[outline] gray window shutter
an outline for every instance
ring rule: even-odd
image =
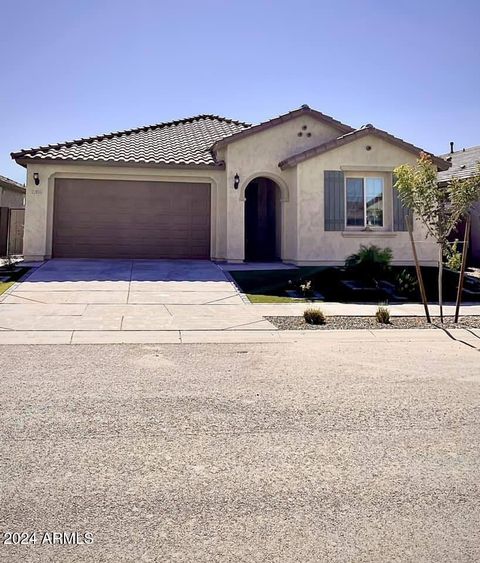
[[[392,186],[393,208],[393,231],[407,231],[407,228],[405,218],[409,213],[409,210],[402,203],[399,197],[398,190],[395,188],[396,178],[394,174],[392,177]]]
[[[345,227],[345,197],[344,174],[342,171],[338,171],[324,170],[324,227],[325,231],[343,231]]]

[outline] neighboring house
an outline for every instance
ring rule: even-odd
[[[25,207],[25,201],[26,187],[10,179],[0,175],[0,207],[17,208]]]
[[[478,167],[480,164],[480,146],[465,148],[459,151],[454,151],[453,143],[451,143],[451,152],[441,157],[451,163],[451,168],[445,171],[439,172],[438,177],[440,185],[444,184],[453,178],[466,179],[478,172]],[[471,226],[470,247],[469,251],[470,261],[473,265],[480,266],[480,201],[472,208],[471,215]],[[463,239],[463,228],[458,228],[458,235]]]
[[[213,115],[206,115],[11,153],[12,157],[27,169],[27,201],[25,235],[25,253],[27,260],[53,257],[206,258],[236,262],[247,260],[280,260],[296,264],[340,264],[363,243],[392,248],[395,263],[412,263],[412,257],[408,235],[405,231],[404,211],[392,186],[392,170],[402,163],[415,163],[421,149],[369,125],[355,129],[306,106],[255,126]],[[421,225],[416,221],[415,230],[420,258],[424,263],[436,263],[437,252],[434,241],[426,240]],[[450,163],[431,155],[438,170],[447,170]]]
[[[6,256],[7,254],[18,255],[22,254],[23,242],[24,212],[26,187],[10,179],[0,175],[0,257]]]

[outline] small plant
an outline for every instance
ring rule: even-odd
[[[390,324],[390,314],[389,310],[386,306],[382,305],[379,305],[377,309],[376,314],[375,314],[377,322],[380,324]]]
[[[312,286],[312,281],[310,280],[304,280],[299,286],[300,291],[305,299],[309,299],[309,298],[313,297],[314,293]]]
[[[351,270],[362,278],[371,280],[376,283],[379,278],[386,273],[389,268],[392,257],[392,250],[389,248],[380,248],[375,245],[366,246],[362,244],[358,252],[347,257],[345,263],[346,268]]]
[[[450,269],[456,271],[460,271],[462,262],[462,254],[457,250],[458,242],[459,242],[457,238],[453,243],[446,246],[443,253],[445,260],[445,265]]]
[[[11,255],[6,255],[3,259],[3,263],[2,267],[7,271],[13,271],[15,268],[15,263],[12,258]],[[0,264],[2,264],[2,260],[0,258]]]
[[[304,319],[307,324],[316,325],[322,325],[326,323],[326,319],[324,313],[320,309],[316,308],[309,308],[304,311]]]
[[[416,292],[418,285],[416,278],[405,269],[400,272],[396,278],[396,284],[399,294],[407,296],[413,296]]]

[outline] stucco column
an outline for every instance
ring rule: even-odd
[[[25,223],[24,232],[24,255],[26,261],[35,261],[45,259],[49,254],[47,247],[47,237],[49,190],[49,175],[46,171],[42,171],[42,167],[29,165],[27,173],[26,198]],[[39,173],[39,184],[36,185],[33,178],[35,172]]]
[[[244,224],[244,202],[241,198],[241,189],[234,190],[233,185],[233,179],[227,183],[227,253],[226,257],[228,262],[243,262],[245,255]]]

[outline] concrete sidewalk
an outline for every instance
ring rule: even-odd
[[[373,342],[438,343],[449,345],[455,342],[464,344],[471,348],[480,350],[480,329],[390,329],[368,330],[304,330],[294,331],[272,330],[245,330],[142,330],[20,330],[14,331],[0,330],[0,345],[17,344],[61,344],[65,345],[78,344],[180,344],[210,343],[214,344],[229,343],[266,343],[270,342],[283,343],[308,342],[320,346],[350,341],[361,342],[369,341]]]

